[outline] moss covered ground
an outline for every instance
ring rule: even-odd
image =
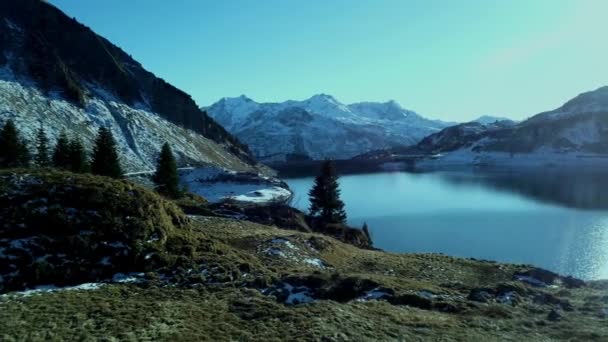
[[[103,285],[93,290],[67,290],[26,295],[11,292],[0,295],[0,341],[118,340],[213,341],[285,340],[322,341],[539,341],[567,340],[572,341],[608,341],[608,283],[600,281],[583,284],[524,265],[514,265],[452,257],[435,254],[397,254],[361,249],[320,234],[286,230],[239,220],[205,216],[184,216],[168,202],[137,188],[153,200],[144,202],[175,213],[178,219],[164,230],[166,238],[153,241],[159,253],[166,252],[165,262],[157,267],[138,270],[147,273],[136,283],[118,284],[99,280]],[[543,280],[538,287],[529,279]]]

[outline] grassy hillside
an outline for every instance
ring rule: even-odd
[[[127,218],[143,223],[142,230],[123,229],[126,240],[140,236],[143,246],[150,236],[137,233],[160,228],[164,235],[154,243],[157,253],[167,256],[162,264],[135,264],[132,271],[147,272],[137,282],[120,284],[94,279],[100,284],[93,290],[65,290],[27,295],[16,293],[0,294],[0,340],[149,340],[355,340],[434,340],[457,341],[488,340],[608,340],[608,282],[582,282],[523,265],[511,265],[431,254],[396,254],[357,248],[320,234],[284,230],[244,221],[206,216],[184,217],[175,206],[150,192],[122,181],[113,182],[105,187],[106,180],[98,177],[75,178],[70,175],[53,173],[48,175],[36,175],[41,182],[52,187],[65,183],[65,188],[92,189],[106,200],[94,203],[99,211],[107,210],[118,220]],[[19,183],[3,174],[0,198],[7,198],[7,186]],[[49,201],[71,201],[93,206],[91,201],[49,195]],[[89,222],[89,230],[100,234],[111,227]],[[0,230],[3,239],[7,239],[7,226],[15,227],[10,223]],[[132,200],[131,192],[138,194],[138,200]],[[14,213],[11,222],[17,222],[18,215]]]

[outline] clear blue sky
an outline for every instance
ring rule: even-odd
[[[245,94],[257,101],[281,101],[289,99],[304,99],[318,93],[329,93],[344,102],[396,100],[405,107],[430,117],[448,120],[465,120],[484,114],[502,115],[518,119],[557,107],[579,93],[608,84],[608,0],[301,0],[86,0],[50,0],[58,7],[130,53],[149,70],[192,95],[199,105],[208,105],[223,97]]]

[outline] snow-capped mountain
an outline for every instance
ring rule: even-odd
[[[432,154],[439,154],[443,156],[428,162],[432,164],[451,163],[465,163],[501,164],[524,163],[528,164],[565,162],[572,163],[597,162],[603,160],[608,163],[608,85],[579,95],[555,110],[541,113],[515,125],[504,125],[498,122],[493,125],[479,125],[473,128],[461,125],[445,129],[424,139],[413,148],[417,151]]]
[[[110,127],[120,147],[123,164],[129,172],[153,169],[161,145],[166,141],[171,144],[180,164],[214,165],[236,170],[255,170],[247,148],[197,107],[190,96],[150,73],[125,52],[45,1],[34,0],[0,1],[0,123],[11,117],[27,140],[32,141],[36,129],[42,124],[52,141],[63,130],[70,134],[79,136],[89,148],[99,127]]]
[[[291,100],[279,103],[258,103],[245,96],[233,98],[225,98],[204,109],[216,120],[250,147],[253,153],[262,161],[283,161],[292,157],[346,159],[368,151],[415,143],[424,137],[450,125],[450,123],[427,119],[412,111],[403,108],[394,101],[383,103],[366,102],[350,104],[343,104],[330,95],[320,94],[302,101]]]

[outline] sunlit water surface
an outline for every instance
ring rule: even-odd
[[[395,252],[435,252],[458,256],[535,265],[566,275],[571,275],[585,279],[608,279],[608,173],[574,171],[570,172],[549,169],[533,171],[469,171],[422,173],[383,173],[342,176],[340,182],[350,224],[360,226],[364,221],[368,223],[376,247]],[[312,184],[313,177],[285,180],[295,192],[294,205],[302,210],[308,207],[307,193]]]

